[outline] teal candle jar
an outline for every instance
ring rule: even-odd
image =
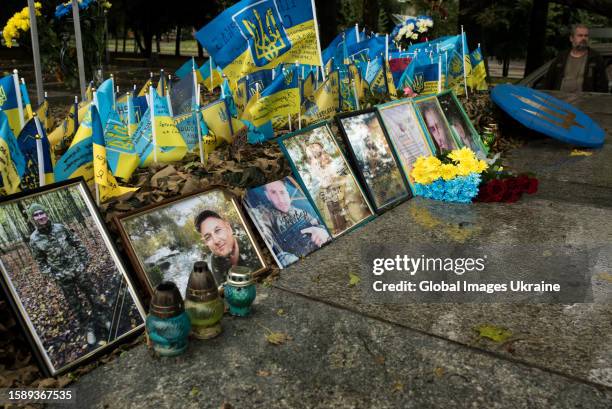
[[[229,307],[229,313],[234,316],[245,317],[251,313],[251,306],[256,297],[256,287],[251,273],[248,268],[239,266],[233,266],[228,273],[228,277],[224,287],[225,298]]]
[[[167,357],[176,356],[184,353],[187,348],[188,342],[188,336],[190,332],[191,326],[189,318],[184,309],[184,303],[179,291],[174,282],[162,282],[156,288],[151,301],[149,312],[146,321],[146,329],[148,337],[155,351],[161,356]]]
[[[195,338],[204,339],[209,339],[217,336],[223,331],[220,322],[224,312],[224,305],[219,295],[218,287],[211,272],[209,270],[205,262],[199,261],[194,264],[193,270],[188,280],[185,304],[185,308],[191,322],[191,333]]]

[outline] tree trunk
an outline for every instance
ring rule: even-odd
[[[588,10],[603,16],[612,16],[612,0],[553,0],[554,3],[565,5],[574,8],[578,8]]]
[[[478,44],[484,45],[484,40],[482,33],[481,25],[475,20],[476,10],[481,10],[492,2],[489,0],[459,0],[459,8],[457,32],[460,33],[460,29],[462,24],[466,35],[469,49],[472,50],[476,48]]]
[[[367,29],[377,32],[378,30],[379,3],[378,0],[363,0],[363,13],[364,23]]]
[[[334,38],[337,34],[337,27],[338,23],[337,20],[338,0],[315,0],[315,1],[321,46],[324,49]]]
[[[524,75],[526,76],[542,65],[545,61],[545,56],[544,51],[546,44],[546,34],[548,10],[549,0],[534,0],[533,3],[529,25],[530,30],[528,42],[526,62]]]
[[[502,77],[507,78],[509,74],[510,57],[509,56],[505,56],[503,57],[502,68]]]
[[[180,57],[181,34],[181,26],[179,23],[176,27],[176,31],[175,50],[175,56]]]

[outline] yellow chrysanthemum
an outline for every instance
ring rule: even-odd
[[[440,167],[440,173],[442,178],[447,181],[452,179],[456,177],[457,175],[458,170],[456,166],[452,164],[442,164]]]
[[[460,162],[468,160],[475,159],[475,155],[473,151],[466,147],[457,150],[453,150],[449,155],[449,158],[456,162]]]

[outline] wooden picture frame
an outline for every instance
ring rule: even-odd
[[[249,267],[256,278],[268,269],[260,249],[241,209],[238,200],[232,193],[220,187],[213,187],[153,204],[119,216],[115,216],[114,221],[121,236],[125,249],[138,276],[150,297],[158,283],[167,280],[173,280],[184,296],[188,279],[195,261],[205,260],[220,287],[225,280],[227,271],[232,263]],[[196,217],[205,210],[211,211],[217,215],[210,215],[210,220],[218,222],[217,226],[210,225],[219,229],[219,235],[210,232],[210,240],[207,244],[203,243],[202,233],[197,231],[195,224]],[[238,259],[232,259],[233,251],[237,248]]]
[[[113,348],[119,343],[141,331],[145,324],[145,311],[138,297],[124,265],[83,178],[57,183],[0,199],[1,244],[0,249],[0,273],[2,286],[15,313],[24,330],[42,370],[48,376],[59,375]]]
[[[327,122],[322,122],[293,133],[285,135],[278,140],[280,147],[291,166],[294,176],[311,201],[319,216],[325,223],[333,238],[337,237],[360,226],[375,217],[374,211],[348,162],[338,144]]]
[[[365,190],[376,213],[380,213],[411,197],[411,191],[404,174],[388,139],[384,126],[375,108],[339,114],[335,118],[342,135],[352,164],[361,183]]]

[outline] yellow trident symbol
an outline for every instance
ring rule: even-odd
[[[285,72],[284,81],[286,86],[288,86],[292,83],[294,76],[294,72],[295,71],[291,70],[287,72]]]
[[[576,114],[569,111],[556,104],[552,101],[549,101],[537,95],[533,95],[538,101],[533,100],[519,95],[511,94],[525,104],[542,112],[538,112],[523,108],[522,109],[536,116],[545,121],[563,128],[568,129],[573,126],[584,128],[584,127],[576,121]],[[541,113],[544,112],[554,118],[551,118]],[[560,111],[564,113],[556,112],[553,108]]]
[[[282,35],[278,27],[271,8],[268,8],[266,12],[265,21],[265,27],[257,10],[252,10],[257,24],[245,19],[244,18],[243,23],[246,28],[254,39],[255,54],[258,59],[265,59],[270,61],[278,57],[279,53],[287,46],[283,40]]]
[[[3,87],[0,86],[0,106],[4,105],[7,99],[6,93]]]

